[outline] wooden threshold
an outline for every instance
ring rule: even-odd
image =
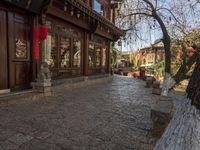
[[[11,92],[11,90],[9,89],[2,89],[4,90],[0,90],[0,94],[6,94]]]

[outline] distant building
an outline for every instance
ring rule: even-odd
[[[152,43],[152,45],[141,49],[137,52],[136,53],[136,59],[135,57],[136,65],[139,66],[149,66],[155,64],[156,62],[164,60],[165,55],[164,48],[163,44],[161,40],[156,41],[153,45]]]

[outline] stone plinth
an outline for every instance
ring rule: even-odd
[[[38,75],[38,79],[37,77],[36,82],[32,83],[32,86],[35,92],[44,93],[44,96],[50,96],[52,95],[52,91],[51,86],[52,86],[51,81],[50,70],[49,72],[48,64],[45,62],[44,61],[41,65],[39,74]]]
[[[152,90],[152,94],[158,95],[162,95],[161,94],[162,89],[160,88],[153,88]]]
[[[144,87],[148,88],[152,87],[152,83],[153,83],[152,77],[147,77],[146,80],[146,86]]]
[[[158,81],[154,81],[152,87],[153,87],[152,92],[152,94],[158,95],[162,95],[161,94],[160,82]]]
[[[171,99],[167,97],[161,97],[160,99],[151,111],[151,118],[153,122],[153,133],[154,137],[160,138],[164,131],[171,119],[174,111],[173,103]]]
[[[52,94],[51,80],[50,79],[46,79],[42,81],[38,81],[37,79],[37,82],[32,83],[33,90],[36,92],[40,93],[44,93],[44,96],[51,96]]]

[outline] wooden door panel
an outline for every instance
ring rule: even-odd
[[[9,12],[8,15],[8,24],[9,42],[8,40],[9,46],[9,54],[10,78],[9,76],[10,82],[10,86],[11,90],[18,90],[26,88],[30,86],[31,76],[31,70],[30,51],[30,38],[31,28],[29,23],[29,19],[28,15],[11,12]]]
[[[30,64],[28,63],[22,62],[24,63],[19,62],[17,63],[15,63],[15,79],[16,77],[15,82],[15,86],[22,86],[22,84],[25,89],[28,81],[29,83],[29,78],[28,74],[30,74]]]
[[[7,34],[6,30],[7,32],[6,23],[6,11],[0,9],[0,90],[3,89],[7,89],[8,87],[8,67],[7,50]]]

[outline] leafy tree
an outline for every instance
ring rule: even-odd
[[[117,61],[121,56],[121,52],[115,48],[113,47],[110,48],[111,54],[111,60],[112,66],[114,63],[115,65]]]

